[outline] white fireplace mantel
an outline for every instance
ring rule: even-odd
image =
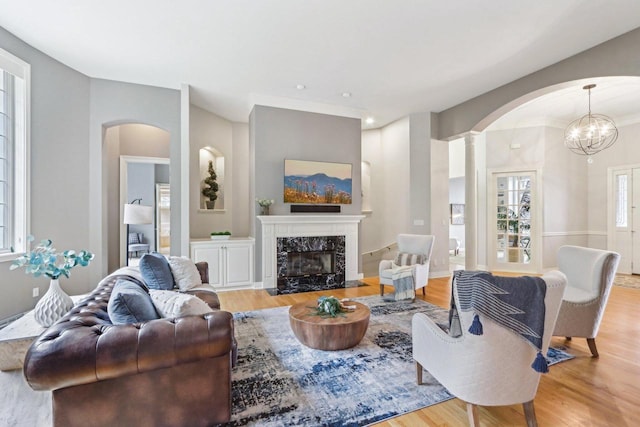
[[[358,269],[358,228],[360,221],[365,217],[361,215],[268,215],[257,217],[262,225],[262,278],[264,288],[275,288],[277,284],[276,270],[277,258],[277,239],[284,237],[338,236],[345,235],[345,260],[346,264],[345,275],[346,280],[359,280]]]

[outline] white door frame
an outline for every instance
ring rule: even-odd
[[[170,164],[170,158],[150,157],[138,156],[120,155],[120,187],[119,192],[120,208],[119,210],[120,214],[119,218],[120,228],[120,246],[119,250],[120,256],[120,265],[122,266],[126,265],[126,251],[124,243],[126,238],[126,226],[124,223],[124,205],[129,202],[126,198],[128,182],[128,165],[131,163]]]
[[[531,166],[531,167],[514,168],[512,167],[487,169],[487,261],[490,271],[506,271],[524,273],[542,273],[543,223],[543,200],[542,167]],[[497,196],[493,178],[494,174],[521,174],[519,173],[533,174],[535,179],[531,202],[532,211],[531,234],[531,255],[532,262],[528,264],[514,263],[497,264],[496,260],[497,244],[496,246],[497,232],[495,219],[497,215],[496,205],[495,200]],[[510,268],[505,270],[504,266],[509,266]]]
[[[633,202],[633,169],[640,169],[640,164],[637,163],[628,165],[614,166],[607,168],[607,250],[620,252],[625,262],[621,262],[617,272],[627,274],[632,274],[631,264],[633,255],[633,247],[630,253],[623,253],[616,243],[615,210],[616,199],[615,197],[616,193],[614,177],[617,172],[628,170],[631,181],[628,189],[628,193],[631,197],[628,198],[628,215],[629,227],[633,226],[631,206]]]

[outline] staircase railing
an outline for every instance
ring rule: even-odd
[[[392,259],[397,251],[397,243],[394,242],[372,251],[362,253],[362,265],[364,277],[369,277],[378,276],[378,268],[379,264],[382,259]]]

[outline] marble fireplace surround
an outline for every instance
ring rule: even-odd
[[[263,287],[268,289],[277,287],[277,239],[287,237],[345,236],[345,281],[360,279],[358,272],[358,235],[359,223],[365,217],[361,215],[268,215],[256,217],[260,220],[262,227],[262,275]]]

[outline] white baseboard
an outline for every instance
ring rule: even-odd
[[[215,292],[225,292],[229,291],[246,290],[250,290],[255,289],[255,283],[251,284],[232,286],[216,287],[214,288]]]
[[[439,271],[429,272],[429,278],[437,278],[450,277],[451,274],[449,270],[444,271],[443,269],[443,271]]]

